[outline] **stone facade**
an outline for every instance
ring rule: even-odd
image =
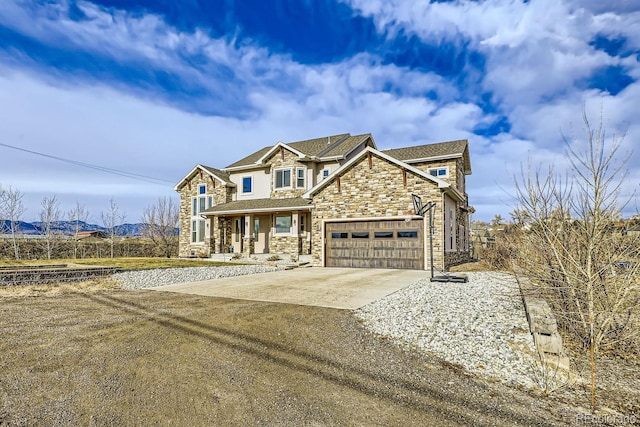
[[[347,169],[340,171],[339,176],[331,174],[323,187],[311,194],[313,200],[311,212],[267,209],[263,203],[260,211],[247,204],[253,199],[286,199],[300,197],[324,179],[322,171],[326,166],[331,172],[349,160],[345,158],[324,158],[320,163],[310,155],[302,159],[284,146],[275,148],[265,161],[256,166],[249,164],[220,171],[212,168],[198,166],[175,188],[180,194],[180,257],[208,257],[215,253],[229,253],[235,243],[235,250],[245,256],[253,255],[256,251],[296,259],[301,254],[311,254],[315,265],[323,265],[324,222],[339,220],[373,220],[390,219],[401,220],[414,216],[412,194],[421,195],[424,204],[436,202],[433,212],[434,229],[433,242],[434,266],[440,270],[468,259],[468,220],[464,158],[457,158],[410,164],[413,168],[426,172],[433,168],[448,167],[447,177],[438,176],[458,191],[440,189],[432,180],[406,169],[401,162],[394,162],[374,150],[368,151],[364,142],[348,156],[360,156]],[[194,198],[199,202],[202,197],[208,198],[206,208],[235,201],[234,207],[226,211],[221,206],[220,215],[212,212],[206,221],[200,217],[200,204],[194,216],[193,205]],[[292,234],[275,232],[275,218],[277,214],[292,215]],[[291,170],[289,188],[275,189],[277,170]],[[270,229],[260,231],[257,242],[254,227],[254,217],[269,218]],[[428,225],[424,226],[425,270],[429,265]],[[298,169],[304,170],[304,185],[297,187]],[[242,218],[244,233],[236,233],[235,220]],[[455,210],[455,227],[446,217]],[[194,220],[205,227],[198,226],[194,236],[192,224]],[[206,192],[200,195],[199,188],[206,185]],[[251,189],[242,195],[243,187]],[[251,185],[244,183],[251,176]]]
[[[314,209],[312,213],[312,252],[314,265],[322,265],[323,221],[337,219],[405,217],[413,215],[412,193],[421,196],[424,204],[433,201],[437,203],[434,212],[435,233],[433,237],[434,264],[437,268],[444,269],[444,258],[442,213],[442,199],[441,192],[434,183],[407,171],[405,184],[405,174],[399,166],[373,154],[370,166],[367,155],[340,174],[338,186],[338,178],[313,196]]]
[[[214,230],[219,228],[209,220],[206,220],[204,242],[192,242],[192,223],[193,197],[212,197],[212,204],[226,203],[231,201],[231,189],[203,170],[196,170],[183,186],[179,189],[180,199],[180,212],[179,257],[209,257],[212,252],[211,248],[216,248],[216,239]],[[205,194],[199,194],[199,189],[201,185],[206,185],[206,190]]]
[[[288,236],[271,236],[270,239],[270,253],[290,257],[293,259],[297,260],[299,253],[300,237]]]
[[[277,150],[266,160],[271,163],[271,191],[270,198],[289,198],[300,197],[306,192],[306,188],[296,188],[297,181],[296,177],[296,173],[297,168],[305,169],[305,178],[306,174],[307,165],[298,161],[299,157],[295,154],[288,150],[282,148],[282,151]],[[291,189],[275,189],[275,183],[276,171],[280,169],[291,169]],[[307,184],[305,179],[305,186]]]

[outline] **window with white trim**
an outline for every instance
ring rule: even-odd
[[[303,168],[297,168],[296,171],[296,188],[305,188],[305,174],[306,170]]]
[[[253,181],[251,176],[247,176],[242,178],[242,193],[244,194],[248,194],[253,193]]]
[[[204,243],[206,231],[206,220],[201,217],[201,213],[213,206],[213,195],[206,195],[206,184],[198,185],[198,190],[197,192],[198,196],[192,197],[191,212],[191,243]]]
[[[292,218],[291,215],[276,215],[275,220],[275,234],[289,234],[291,231]]]
[[[329,175],[330,172],[329,169],[324,169],[322,172],[323,179],[326,179]]]
[[[428,169],[428,173],[433,176],[439,178],[444,178],[448,177],[448,167],[439,167],[437,168],[430,168]]]
[[[280,169],[275,171],[275,176],[274,189],[282,189],[291,188],[291,169]]]

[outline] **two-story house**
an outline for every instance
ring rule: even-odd
[[[435,267],[442,268],[467,259],[469,255],[469,207],[465,187],[465,176],[471,173],[467,140],[378,151],[371,134],[357,135],[342,134],[308,140],[268,146],[222,169],[198,165],[175,186],[180,195],[180,256],[208,257],[215,253],[268,254],[297,259],[301,255],[311,255],[315,265],[337,266],[428,269],[429,226],[423,218],[414,214],[411,194],[419,194],[425,202],[434,201],[433,246]]]

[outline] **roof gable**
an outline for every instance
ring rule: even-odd
[[[230,179],[228,173],[225,172],[218,169],[198,164],[180,181],[174,186],[174,190],[178,191],[190,180],[196,175],[199,171],[205,173],[225,186],[235,187],[235,185]]]
[[[324,180],[319,183],[302,196],[306,198],[311,198],[321,190],[333,182],[339,176],[357,163],[363,160],[369,153],[397,165],[399,168],[403,168],[412,173],[425,179],[437,184],[438,188],[445,189],[451,188],[450,184],[408,164],[386,154],[371,147],[367,147],[335,171]]]
[[[388,155],[409,164],[413,163],[463,157],[465,166],[465,174],[471,174],[471,167],[468,146],[468,140],[458,140],[429,144],[385,150],[383,152]]]
[[[263,163],[279,149],[286,149],[302,159],[320,159],[326,157],[341,157],[350,152],[361,142],[363,142],[367,137],[371,138],[372,144],[376,146],[370,134],[352,136],[348,133],[344,133],[323,137],[286,143],[281,141],[272,146],[265,147],[240,160],[233,163],[224,168],[225,170],[238,169],[252,167],[259,167]]]

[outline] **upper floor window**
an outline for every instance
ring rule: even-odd
[[[297,176],[296,185],[297,188],[304,188],[305,186],[305,169],[299,167],[296,171]]]
[[[206,185],[199,185],[198,188],[198,195],[199,193],[201,195],[206,194]]]
[[[209,195],[210,196],[200,196],[192,198],[192,216],[198,216],[202,212],[212,207],[213,205],[213,196]]]
[[[245,193],[252,193],[252,177],[243,177],[242,182],[242,192]]]
[[[275,189],[291,188],[291,169],[282,169],[275,171]]]
[[[323,179],[326,179],[329,175],[330,172],[329,169],[324,169],[323,172]]]
[[[435,177],[442,178],[448,177],[448,168],[446,167],[440,167],[438,168],[434,168],[428,169],[429,174]]]

